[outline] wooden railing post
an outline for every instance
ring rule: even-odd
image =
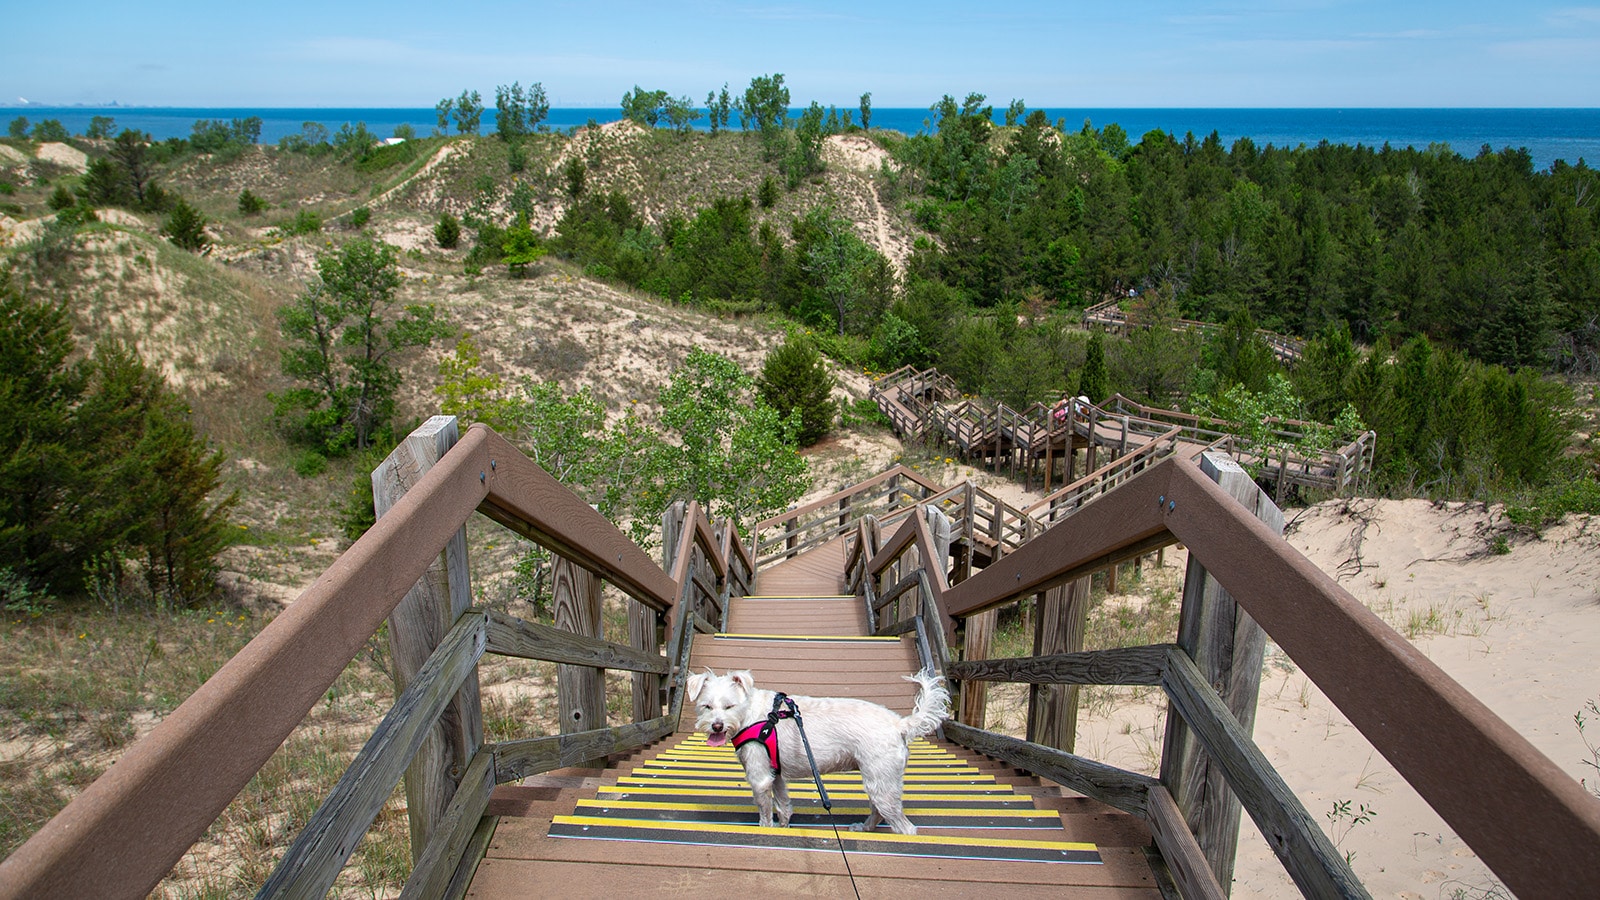
[[[1186,574],[1177,645],[1193,659],[1207,683],[1215,687],[1247,738],[1253,732],[1266,638],[1260,627],[1191,555]],[[1214,764],[1175,709],[1169,705],[1160,778],[1173,796],[1198,841],[1220,885],[1231,889],[1235,862],[1241,808],[1220,767]],[[1208,452],[1202,455],[1201,470],[1275,532],[1282,533],[1283,514],[1238,464],[1224,453]]]
[[[464,771],[484,741],[478,679],[474,669],[442,713],[409,765],[405,778],[412,859],[416,863],[442,819]],[[457,620],[471,608],[471,593],[464,528],[460,529],[388,619],[396,695],[404,691]],[[435,415],[413,432],[372,472],[375,515],[382,517],[460,438],[456,417]]]
[[[992,649],[992,638],[997,622],[998,610],[989,610],[965,619],[962,659],[972,661],[988,659]],[[986,728],[987,682],[978,680],[961,681],[958,721],[976,728]]]
[[[661,652],[661,637],[658,624],[660,620],[656,612],[633,598],[628,598],[629,647],[654,655]],[[660,677],[652,673],[638,672],[632,674],[632,713],[634,723],[652,720],[661,714],[662,704],[660,689]]]
[[[552,575],[552,601],[554,625],[558,629],[586,637],[601,638],[601,581],[592,573],[568,559],[557,556]],[[604,670],[596,667],[564,664],[557,664],[557,692],[561,735],[606,728]],[[601,757],[576,763],[581,767],[603,768],[606,761]]]
[[[1076,652],[1083,650],[1091,585],[1090,578],[1082,578],[1037,594],[1038,613],[1034,645],[1034,656]],[[1079,685],[1036,684],[1029,687],[1028,740],[1073,753],[1079,701]]]
[[[674,572],[678,550],[683,530],[687,525],[687,503],[681,500],[673,503],[662,514],[662,569],[670,575]],[[672,643],[672,637],[677,631],[678,622],[688,610],[680,603],[671,610],[668,619],[668,643]],[[671,661],[676,665],[676,654]]]

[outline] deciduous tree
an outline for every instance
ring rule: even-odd
[[[799,415],[782,416],[754,395],[753,380],[728,358],[694,348],[661,395],[661,422],[668,432],[667,464],[659,470],[666,499],[697,499],[713,517],[732,516],[743,528],[758,513],[779,509],[798,498],[808,486],[808,462],[795,450],[795,435],[799,427]]]
[[[462,95],[455,99],[452,113],[458,134],[479,134],[481,118],[484,109],[480,93],[476,91],[469,92],[463,89]]]
[[[401,282],[395,247],[362,238],[318,258],[319,281],[278,314],[286,342],[281,361],[282,371],[301,385],[275,397],[276,414],[296,438],[329,455],[366,447],[376,431],[389,423],[400,375],[393,358],[408,348],[425,346],[447,331],[431,304],[409,305],[396,310],[396,294]]]

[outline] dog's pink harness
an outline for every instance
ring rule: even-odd
[[[776,729],[779,721],[786,718],[794,718],[798,723],[800,719],[797,707],[792,699],[788,698],[786,694],[780,692],[775,695],[773,707],[765,721],[754,723],[742,729],[733,736],[733,743],[736,751],[745,744],[758,741],[765,746],[773,774],[778,775],[781,771],[777,733]]]

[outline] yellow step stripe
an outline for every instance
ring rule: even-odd
[[[653,801],[582,799],[577,802],[577,808],[597,808],[651,810],[676,810],[692,812],[753,812],[757,809],[753,802],[744,804],[713,804],[673,803]],[[917,816],[980,816],[996,818],[1043,818],[1053,816],[1051,812],[1031,809],[960,807],[936,808],[928,807],[915,809],[910,812]],[[848,813],[866,813],[871,808],[867,805],[843,807],[836,804],[832,812],[841,815]],[[815,809],[803,809],[796,812],[811,812]]]
[[[733,744],[725,743],[715,746],[706,743],[706,735],[694,735],[694,738],[687,738],[677,745],[662,749],[661,754],[683,753],[720,754],[729,757],[733,756]],[[959,762],[963,758],[945,749],[940,749],[921,740],[916,740],[910,746],[910,756],[914,759],[921,757],[925,759],[948,759]]]
[[[740,600],[789,600],[800,601],[823,600],[859,600],[855,595],[823,595],[815,596],[793,595],[745,595],[747,596],[731,599]]]
[[[807,635],[744,633],[715,633],[713,640],[769,640],[787,642],[847,642],[851,643],[900,642],[903,636],[864,636],[842,635]]]
[[[729,778],[715,779],[693,773],[676,773],[668,775],[645,777],[636,774],[617,778],[617,784],[677,784],[695,786],[712,786],[729,783]],[[908,788],[914,785],[972,784],[992,786],[998,785],[991,776],[925,776],[917,779],[905,779],[904,783]],[[859,773],[835,773],[822,775],[825,785],[840,784],[861,784],[863,780]],[[746,784],[745,780],[741,778],[735,783]]]
[[[748,783],[743,779],[732,781],[725,779],[714,779],[683,777],[671,778],[645,778],[619,777],[616,783],[616,787],[659,786],[713,787],[736,785],[748,787]],[[1006,786],[991,782],[972,783],[965,781],[952,782],[905,782],[904,789],[909,792],[936,790],[957,792],[992,793],[1014,793]],[[841,774],[824,776],[824,785],[831,786],[836,783],[846,788],[863,783],[859,775]],[[790,779],[791,789],[802,784],[801,780]],[[814,781],[808,777],[803,783],[814,785]],[[999,792],[995,788],[1005,788]]]
[[[947,756],[955,757],[954,753],[923,738],[919,738],[911,742],[910,749],[914,752],[918,751],[941,754]],[[704,732],[694,732],[688,734],[676,747],[695,745],[706,746],[706,740]],[[731,747],[724,746],[709,749],[727,749],[731,751]]]
[[[907,835],[864,831],[850,833],[850,839],[895,844],[928,844],[961,847],[1052,849],[1074,851],[1093,851],[1097,847],[1092,843],[1047,841],[1007,838],[960,837],[941,835]],[[553,823],[577,826],[596,826],[691,832],[716,832],[757,836],[774,834],[774,829],[751,825],[689,823],[668,821],[648,821],[587,816],[554,816]],[[833,840],[833,829],[817,829],[791,826],[777,831],[784,836]]]
[[[643,772],[660,772],[664,774],[681,774],[697,772],[712,773],[735,773],[744,771],[743,766],[735,763],[682,761],[674,760],[660,760],[637,766],[630,774],[639,774]],[[918,776],[978,776],[987,774],[971,767],[933,766],[909,765],[905,771],[907,778]]]
[[[661,788],[651,785],[627,785],[612,787],[603,785],[597,790],[604,794],[661,794],[686,798],[747,798],[750,794],[749,787],[739,791],[733,788]],[[980,791],[959,791],[952,788],[931,788],[927,791],[908,790],[901,796],[908,801],[926,802],[999,801],[1026,801],[1026,794],[1015,794],[1005,790],[987,794]],[[867,791],[852,791],[847,789],[840,791],[829,791],[828,798],[867,801]],[[815,798],[817,785],[789,785],[789,795],[798,798]]]

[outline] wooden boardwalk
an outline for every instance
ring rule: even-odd
[[[907,367],[878,379],[870,393],[902,439],[945,444],[968,462],[991,465],[998,473],[1005,466],[1031,482],[1037,470],[1047,493],[1056,481],[1059,461],[1064,489],[1095,491],[1095,485],[1079,483],[1076,458],[1082,452],[1084,477],[1120,478],[1126,475],[1103,463],[1136,454],[1149,457],[1144,463],[1175,452],[1194,457],[1207,450],[1220,449],[1267,481],[1276,483],[1279,498],[1290,485],[1340,492],[1353,488],[1372,468],[1375,433],[1367,431],[1337,449],[1310,453],[1296,449],[1303,434],[1325,427],[1316,423],[1272,420],[1275,431],[1269,442],[1257,445],[1217,428],[1218,424],[1190,414],[1141,405],[1119,394],[1098,405],[1081,398],[1071,402],[1064,416],[1041,402],[1019,411],[1002,404],[985,405],[959,395],[952,380],[933,369],[919,371]]]
[[[694,730],[694,712],[686,703],[673,737],[613,760],[606,769],[563,769],[496,789],[489,812],[500,820],[466,897],[499,900],[557,892],[567,898],[743,891],[765,897],[862,897],[910,898],[973,897],[1002,889],[1009,896],[1156,900],[1161,894],[1146,851],[1153,841],[1143,821],[940,739],[915,743],[904,794],[908,815],[920,825],[917,836],[833,831],[832,824],[859,821],[867,812],[858,774],[846,773],[826,777],[835,810],[827,814],[811,785],[791,785],[797,814],[790,829],[757,828],[754,802],[730,748],[709,748]],[[829,595],[842,581],[843,542],[838,540],[762,571],[757,588],[770,593],[778,585],[800,595],[737,597],[729,610],[729,634],[696,634],[690,657],[691,669],[749,669],[757,685],[798,695],[858,697],[907,714],[915,701],[916,685],[902,678],[921,667],[913,637],[869,637],[863,603],[855,597]]]

